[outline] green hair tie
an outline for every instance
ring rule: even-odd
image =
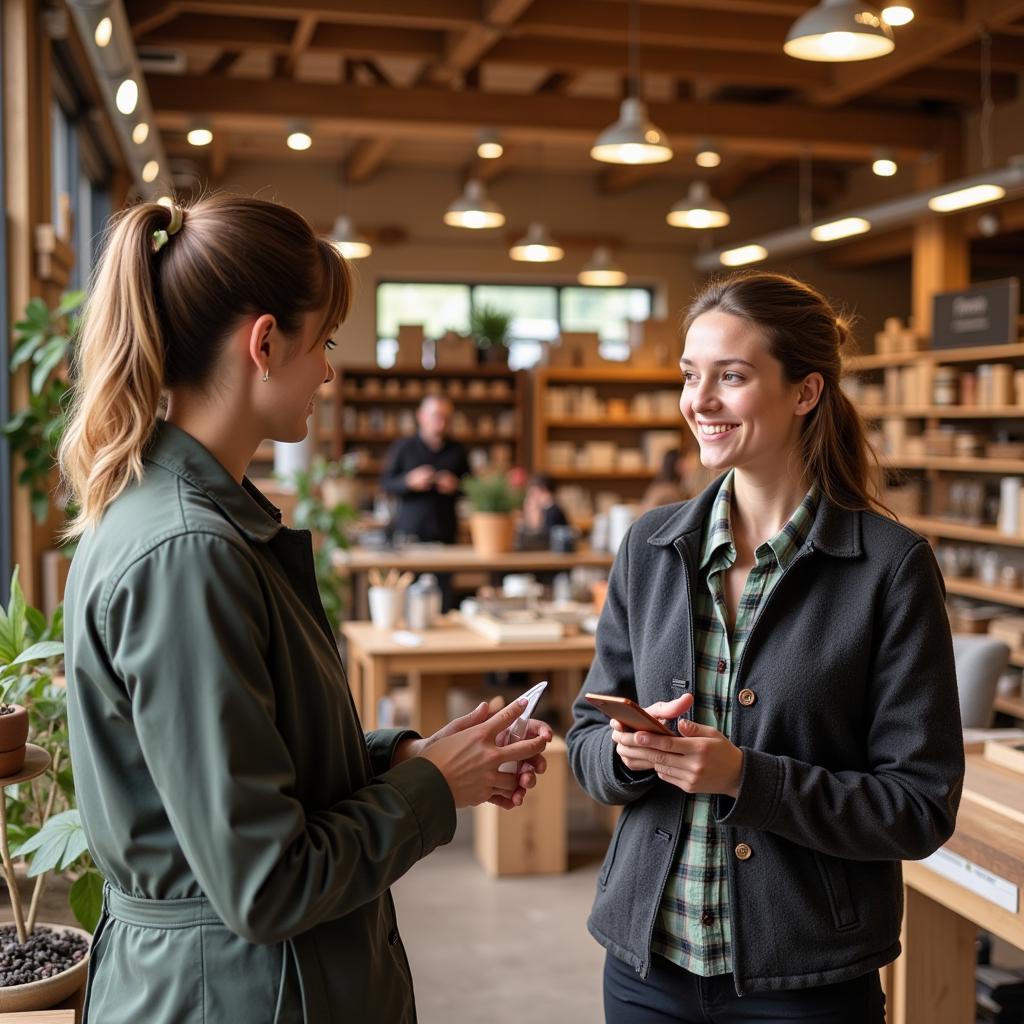
[[[170,236],[174,235],[181,229],[183,222],[183,212],[181,207],[168,200],[162,199],[158,203],[168,208],[170,212],[170,221],[166,229],[155,230],[152,235],[152,252],[158,253],[168,241]]]

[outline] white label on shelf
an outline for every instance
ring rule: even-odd
[[[921,862],[940,875],[958,884],[1011,913],[1017,913],[1019,902],[1019,888],[1007,880],[990,872],[960,855],[941,847],[939,850]]]

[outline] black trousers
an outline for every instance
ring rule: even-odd
[[[604,977],[605,1024],[787,1024],[794,1021],[810,1024],[885,1024],[884,999],[877,970],[852,980],[825,986],[784,991],[758,992],[737,997],[732,976],[727,974],[706,978],[692,974],[656,954],[646,981],[627,964],[608,953],[606,957]]]

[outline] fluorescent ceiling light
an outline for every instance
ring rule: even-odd
[[[613,262],[609,248],[602,245],[596,249],[590,261],[580,272],[577,277],[579,284],[587,286],[620,286],[626,284],[627,276],[625,272]]]
[[[822,242],[832,241],[851,236],[864,233],[870,230],[871,226],[869,221],[861,217],[847,217],[835,221],[815,226],[811,230],[810,234],[815,241]]]
[[[445,223],[452,226],[476,230],[500,227],[505,223],[505,217],[498,204],[487,196],[482,183],[474,178],[466,182],[463,193],[450,204],[443,218]]]
[[[804,60],[824,62],[843,62],[877,58],[892,52],[895,46],[891,30],[875,7],[857,0],[822,0],[816,6],[799,17],[790,29],[783,48],[787,55]]]
[[[719,261],[723,266],[734,267],[761,261],[767,258],[768,252],[763,246],[756,244],[751,244],[726,250],[719,255]]]
[[[673,153],[663,132],[648,120],[646,105],[638,97],[627,97],[621,102],[619,119],[600,134],[590,151],[591,158],[602,162],[632,165],[660,163],[671,160]]]
[[[539,222],[532,222],[529,227],[526,236],[515,243],[509,250],[510,257],[517,261],[538,263],[545,262],[556,262],[564,258],[564,250],[552,241],[543,225]]]
[[[928,207],[935,212],[949,212],[994,201],[1003,198],[1007,191],[999,185],[990,183],[982,183],[933,196],[928,202]]]

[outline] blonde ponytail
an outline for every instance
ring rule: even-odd
[[[155,424],[164,380],[164,349],[153,287],[153,232],[167,227],[171,211],[157,204],[143,204],[124,211],[111,230],[86,308],[76,349],[76,376],[68,425],[57,454],[66,486],[79,508],[65,530],[68,537],[76,537],[99,520],[105,508],[133,481],[142,476],[142,453]]]

